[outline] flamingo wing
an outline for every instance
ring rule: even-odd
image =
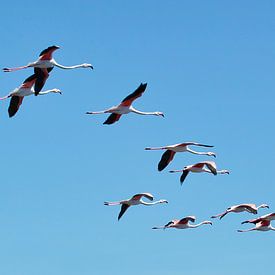
[[[195,216],[188,216],[184,218],[179,221],[180,224],[185,224],[189,222],[189,221],[194,222],[195,222],[195,218],[196,220]]]
[[[169,225],[174,224],[176,222],[173,220],[171,221],[169,221],[166,225],[165,223],[164,228],[169,227]]]
[[[126,211],[130,206],[127,204],[122,204],[121,209],[121,210],[118,216],[118,220],[120,220],[120,219]]]
[[[13,117],[17,112],[18,111],[20,106],[22,103],[24,97],[20,96],[12,96],[10,102],[9,108],[8,109],[9,117]]]
[[[103,124],[112,124],[119,120],[121,116],[121,114],[118,114],[112,113],[106,120]]]
[[[217,170],[215,162],[211,161],[206,161],[204,162],[203,162],[214,175],[217,175]]]
[[[163,154],[160,161],[159,160],[158,167],[158,171],[162,171],[173,159],[175,154],[175,152],[171,150],[166,150]]]
[[[183,183],[189,172],[188,170],[183,170],[182,174],[180,178],[181,185]]]
[[[138,98],[139,97],[141,97],[147,86],[147,83],[143,84],[142,82],[139,87],[132,93],[123,99],[120,105],[123,106],[130,106],[134,100]]]
[[[44,86],[46,81],[49,76],[49,72],[54,68],[52,67],[48,68],[42,68],[44,69],[38,68],[34,68],[34,70],[37,80],[36,78],[34,89],[36,97],[37,96]]]
[[[139,193],[141,194],[137,194],[132,197],[133,200],[138,200],[142,198],[140,197],[144,197],[152,201],[154,200],[152,199],[154,199],[152,194],[150,193]]]
[[[24,81],[20,87],[21,88],[26,88],[30,89],[34,84],[36,80],[37,76],[34,74],[30,76],[26,79]]]
[[[59,49],[59,46],[51,46],[45,49],[40,53],[39,58],[41,60],[48,60],[52,59],[52,55],[55,50]]]

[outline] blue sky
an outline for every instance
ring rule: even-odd
[[[161,225],[174,218],[195,215],[198,222],[208,219],[231,205],[247,202],[259,204],[266,203],[270,205],[270,212],[275,212],[273,174],[275,135],[272,119],[274,115],[275,25],[273,1],[141,1],[47,1],[42,5],[36,1],[4,1],[1,7],[1,67],[22,65],[35,60],[43,49],[51,45],[58,45],[62,48],[54,53],[55,59],[61,64],[70,65],[88,62],[94,65],[94,71],[82,69],[66,71],[55,67],[44,89],[59,88],[64,92],[62,96],[53,94],[41,97],[26,97],[17,115],[10,120],[7,114],[8,102],[1,102],[0,114],[1,124],[0,245],[1,275],[76,275],[135,274],[244,275],[270,272],[268,264],[273,260],[274,232],[238,234],[235,230],[250,227],[239,224],[252,216],[246,213],[228,215],[221,221],[215,220],[213,225],[191,230],[152,231],[151,226]],[[162,152],[144,151],[145,147],[172,144],[191,140],[215,146],[218,168],[231,170],[231,174],[217,177],[206,174],[191,174],[180,187],[178,174],[169,174],[168,170],[181,168],[185,165],[212,158],[179,153],[168,168],[159,174],[156,167]],[[102,125],[106,115],[86,116],[85,111],[100,110],[118,103],[142,82],[148,82],[146,93],[133,104],[137,109],[148,111],[164,111],[165,117],[146,117],[130,114],[111,126]],[[141,192],[150,192],[158,199],[167,199],[170,204],[151,207],[132,207],[118,223],[119,207],[105,207],[102,202],[124,199]],[[1,96],[18,87],[33,71],[29,69],[1,75]],[[259,214],[266,214],[269,210],[262,209]]]

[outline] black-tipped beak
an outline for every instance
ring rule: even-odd
[[[93,70],[95,68],[92,66],[89,67]]]

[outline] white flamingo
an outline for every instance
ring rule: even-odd
[[[198,224],[191,224],[188,222],[195,222],[196,219],[195,216],[187,216],[180,220],[172,220],[165,225],[163,226],[154,227],[151,229],[161,229],[172,228],[181,229],[196,228],[200,226],[205,224],[209,224],[212,225],[212,222],[210,221],[204,221]]]
[[[162,112],[144,112],[137,110],[132,106],[132,102],[143,94],[147,86],[147,83],[143,84],[141,83],[139,87],[132,93],[122,100],[122,102],[118,105],[102,111],[92,112],[86,112],[86,114],[98,114],[111,113],[111,114],[103,124],[112,124],[119,120],[121,116],[121,115],[130,113],[131,112],[141,115],[152,115],[165,117],[164,116]]]
[[[58,67],[62,69],[68,69],[85,68],[89,68],[93,69],[93,66],[91,64],[85,63],[77,65],[69,66],[65,66],[57,63],[53,57],[52,56],[53,52],[61,47],[53,45],[47,48],[42,51],[39,56],[39,59],[24,66],[17,67],[13,68],[3,68],[4,73],[5,72],[11,72],[15,71],[32,67],[34,68],[34,71],[37,77],[34,88],[35,92],[35,95],[39,95],[38,94],[42,89],[45,83],[45,82],[49,75],[49,73],[53,68],[54,66]]]
[[[210,218],[217,218],[219,217],[221,219],[226,215],[231,212],[237,213],[244,212],[246,212],[245,211],[250,213],[257,214],[258,213],[258,209],[263,208],[268,208],[270,207],[266,204],[262,204],[257,207],[255,204],[238,204],[240,205],[235,205],[228,208],[227,209],[226,211],[220,214],[215,215]]]
[[[220,174],[229,174],[229,171],[227,170],[217,170],[216,163],[212,161],[204,161],[191,165],[185,166],[184,169],[180,170],[173,170],[169,171],[170,173],[181,172],[182,172],[180,179],[181,184],[183,183],[185,179],[189,172],[199,173],[204,172],[211,173],[215,175]],[[204,168],[205,166],[209,169]]]
[[[175,154],[178,152],[189,152],[193,154],[202,155],[206,155],[216,157],[216,154],[212,152],[198,152],[193,150],[189,148],[190,144],[192,146],[212,147],[214,147],[214,146],[202,144],[195,142],[187,142],[183,143],[171,145],[159,147],[146,147],[145,150],[166,150],[163,154],[159,163],[158,164],[158,171],[162,171],[173,159]]]
[[[114,202],[104,202],[104,205],[112,206],[115,205],[121,205],[121,210],[118,216],[118,220],[119,220],[130,206],[142,204],[142,205],[151,206],[156,204],[167,203],[169,202],[166,200],[160,200],[153,202],[146,202],[142,200],[142,197],[144,197],[152,201],[153,201],[154,198],[152,194],[148,193],[139,193],[128,199]]]
[[[14,116],[18,110],[25,96],[27,96],[31,95],[35,93],[33,86],[36,80],[36,75],[34,74],[29,77],[22,83],[20,87],[17,88],[7,95],[1,98],[0,99],[0,100],[4,100],[8,98],[11,98],[10,103],[8,110],[9,116],[10,117]],[[50,93],[57,93],[61,94],[61,91],[58,89],[50,89],[52,90],[43,91],[43,92],[39,91],[38,95],[44,95]]]

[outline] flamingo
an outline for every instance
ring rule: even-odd
[[[163,199],[153,202],[146,202],[142,200],[142,197],[149,199],[151,201],[153,201],[154,198],[152,194],[148,193],[139,193],[141,194],[136,194],[132,197],[126,200],[123,200],[115,202],[104,202],[104,205],[112,206],[115,205],[121,205],[121,210],[118,216],[118,220],[119,220],[130,206],[142,204],[147,206],[156,205],[154,204],[168,203],[168,201]]]
[[[214,146],[202,144],[195,142],[184,142],[186,143],[182,143],[171,145],[160,147],[146,147],[145,150],[166,150],[163,154],[158,164],[158,171],[162,171],[173,159],[175,154],[178,152],[188,152],[199,155],[206,155],[216,157],[215,153],[211,152],[200,152],[194,151],[189,148],[189,145],[195,146],[210,147],[214,147]]]
[[[8,109],[9,117],[13,117],[17,112],[24,98],[24,96],[28,96],[34,94],[35,92],[33,86],[36,80],[36,76],[37,75],[33,74],[24,81],[21,85],[21,86],[15,89],[10,93],[4,97],[0,98],[0,100],[4,100],[11,97],[10,104]],[[41,91],[37,94],[40,95],[44,95],[50,93],[57,93],[62,94],[60,90],[58,89],[52,89],[45,91],[41,92]]]
[[[245,211],[250,213],[257,214],[258,213],[258,209],[263,208],[268,208],[270,207],[266,204],[262,204],[257,207],[255,204],[238,204],[240,205],[235,205],[228,208],[227,209],[226,211],[222,213],[211,217],[211,218],[215,218],[219,217],[221,219],[226,215],[231,212],[238,213],[243,212]]]
[[[249,223],[257,224],[258,223],[262,221],[263,220],[269,220],[267,221],[275,220],[275,213],[270,213],[265,215],[264,215],[258,218],[250,220],[245,220],[247,221],[242,222],[242,224]]]
[[[121,116],[121,115],[130,113],[131,112],[141,115],[153,115],[160,116],[164,117],[164,114],[161,112],[142,112],[138,110],[137,110],[132,106],[132,102],[139,97],[141,97],[145,90],[147,86],[147,83],[143,84],[142,82],[139,87],[132,93],[122,100],[122,101],[119,105],[115,106],[112,107],[102,111],[94,112],[86,112],[86,114],[96,114],[111,113],[111,114],[103,124],[112,124],[119,120]]]
[[[39,95],[38,94],[42,89],[49,75],[49,73],[53,68],[54,66],[58,67],[62,69],[68,69],[85,68],[89,68],[93,69],[93,66],[91,64],[85,63],[79,65],[67,66],[61,65],[56,62],[52,57],[53,52],[60,48],[61,47],[53,45],[45,49],[40,53],[39,58],[39,59],[24,66],[17,67],[13,68],[3,68],[4,73],[5,72],[11,72],[31,67],[35,68],[34,69],[34,71],[37,77],[34,88],[35,92],[35,95]]]
[[[204,172],[211,173],[215,175],[220,174],[229,174],[229,171],[227,170],[220,170],[218,171],[216,167],[216,163],[212,161],[204,161],[191,165],[185,166],[184,169],[180,170],[172,170],[168,172],[172,173],[177,172],[182,172],[180,179],[181,184],[183,183],[185,179],[189,172],[193,172],[197,173]],[[209,169],[204,168],[205,166]]]
[[[187,216],[180,220],[173,220],[169,221],[166,225],[157,227],[153,227],[152,229],[163,229],[170,228],[183,229],[192,228],[196,228],[202,225],[207,224],[213,225],[211,221],[204,221],[198,224],[195,224],[193,225],[188,222],[195,222],[196,218],[195,216]]]
[[[272,228],[271,222],[270,220],[262,219],[257,222],[254,223],[257,225],[253,228],[245,230],[236,230],[239,232],[243,232],[256,231],[254,230],[259,231],[268,231],[272,230],[275,231],[275,229],[273,226]]]

